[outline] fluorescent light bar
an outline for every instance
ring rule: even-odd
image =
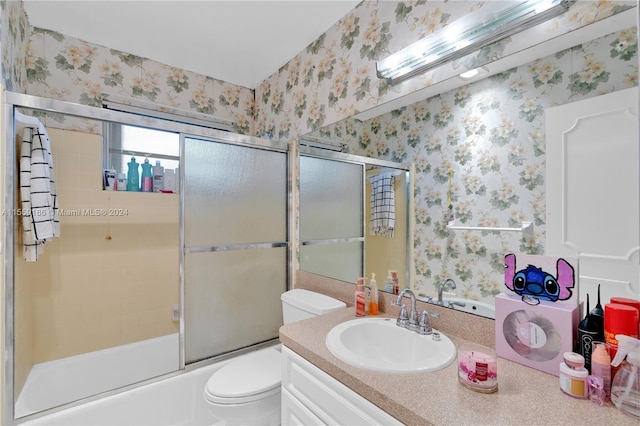
[[[577,0],[522,0],[520,1],[503,1],[487,2],[479,9],[434,32],[396,53],[376,63],[377,77],[386,79],[388,84],[396,84],[448,62],[465,56],[491,44],[532,27],[564,13]]]

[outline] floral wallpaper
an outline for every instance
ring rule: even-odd
[[[459,296],[491,303],[494,296],[501,291],[504,271],[503,256],[510,251],[544,255],[545,233],[545,141],[544,112],[547,108],[639,85],[637,28],[633,27],[568,49],[502,73],[363,122],[349,119],[322,129],[314,134],[343,142],[350,153],[415,164],[415,235],[414,244],[416,288],[422,294],[437,295],[437,283],[446,278],[453,278],[457,284],[456,292]],[[522,221],[533,221],[534,238],[523,238],[522,234],[470,231],[447,232],[444,215],[447,209],[450,172],[452,176],[451,200],[456,222],[468,226],[519,227]]]
[[[434,283],[442,277],[452,276],[460,283],[458,292],[472,298],[489,300],[496,291],[495,276],[502,252],[510,249],[536,253],[544,251],[544,108],[637,85],[637,41],[633,29],[583,45],[363,123],[336,124],[331,132],[349,138],[349,150],[353,153],[416,164],[416,284],[422,292],[432,292]],[[30,27],[21,1],[0,0],[0,49],[2,53],[2,82],[9,90],[97,106],[106,94],[138,100],[157,108],[208,114],[233,120],[238,133],[268,135],[287,141],[381,104],[561,34],[637,6],[637,1],[577,1],[567,14],[425,74],[392,87],[375,76],[375,62],[484,5],[477,1],[364,1],[258,87],[253,90],[49,31]],[[453,175],[453,205],[458,222],[488,225],[533,220],[536,226],[533,240],[523,240],[512,234],[457,233],[449,237],[442,226],[450,169]],[[47,125],[99,132],[92,124],[53,115]]]
[[[26,89],[26,80],[25,53],[29,35],[29,24],[21,2],[15,1],[0,0],[0,50],[2,57],[0,73],[2,85],[8,90],[20,93],[24,93]]]
[[[145,107],[187,115],[204,114],[232,121],[235,132],[245,134],[254,134],[254,91],[210,77],[164,65],[148,59],[100,46],[51,31],[30,27],[21,1],[0,0],[0,46],[2,53],[2,80],[7,90],[99,107],[103,98],[110,95],[122,102],[135,103]],[[47,125],[100,133],[94,122],[49,114],[45,119]]]
[[[415,0],[411,1],[364,1],[274,74],[256,88],[256,132],[272,134],[278,139],[293,139],[373,107],[455,76],[468,69],[472,69],[522,50],[562,34],[637,6],[637,1],[577,1],[565,14],[482,49],[477,52],[394,86],[390,86],[376,76],[376,61],[396,52],[428,34],[483,6],[482,1],[437,1]]]
[[[253,134],[253,90],[188,71],[168,66],[138,56],[96,45],[51,31],[33,28],[27,51],[27,73],[28,81],[27,92],[32,95],[69,101],[91,106],[101,106],[104,96],[140,103],[144,106],[165,111],[176,111],[180,114],[199,113],[232,120],[235,132],[245,134]]]

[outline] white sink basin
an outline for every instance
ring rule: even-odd
[[[456,356],[456,348],[452,341],[440,332],[440,341],[434,340],[432,335],[422,335],[398,326],[395,319],[385,318],[362,318],[351,320],[337,325],[327,334],[326,345],[332,354],[346,363],[370,370],[389,373],[418,373],[439,370],[450,364]]]

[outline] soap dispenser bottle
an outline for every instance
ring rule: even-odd
[[[365,308],[366,304],[365,283],[365,277],[358,277],[357,280],[355,294],[355,301],[356,317],[366,316]]]
[[[378,291],[377,282],[375,279],[375,273],[372,273],[372,277],[370,281],[370,294],[369,311],[369,315],[378,315],[379,313]]]
[[[153,178],[152,167],[147,157],[142,165],[142,192],[152,192],[153,188]]]
[[[626,413],[640,419],[640,340],[626,335],[619,334],[615,336],[618,343],[618,349],[616,355],[611,363],[612,366],[619,366],[623,361],[626,355],[626,362],[619,369],[615,376],[611,385],[611,400],[617,408]]]
[[[127,191],[140,191],[140,184],[139,165],[136,161],[135,157],[131,157],[131,161],[128,163],[127,184]]]

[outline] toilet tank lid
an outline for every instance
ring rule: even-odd
[[[318,293],[303,289],[293,289],[282,294],[280,299],[285,303],[294,306],[316,315],[322,315],[346,307],[345,303],[331,297]]]

